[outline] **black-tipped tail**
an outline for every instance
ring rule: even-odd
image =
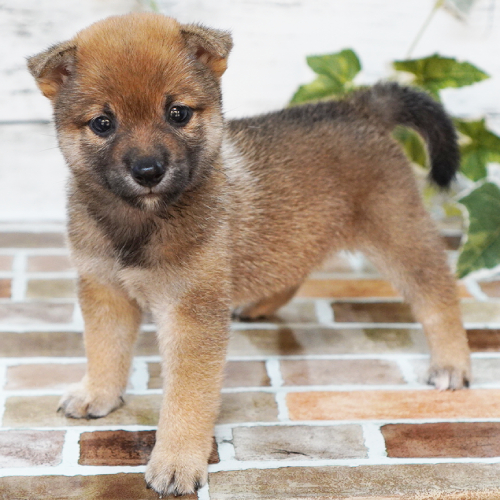
[[[448,187],[459,169],[460,157],[455,127],[441,104],[433,100],[428,94],[409,87],[404,87],[394,83],[380,83],[368,89],[357,92],[353,98],[354,105],[363,112],[375,115],[390,129],[398,125],[402,125],[410,127],[417,131],[424,139],[427,145],[431,166],[430,179],[442,188]]]

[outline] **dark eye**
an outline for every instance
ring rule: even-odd
[[[183,126],[187,124],[192,117],[193,111],[190,107],[182,105],[173,105],[168,111],[168,120],[173,124],[179,126]]]
[[[99,136],[104,137],[110,134],[114,129],[114,124],[112,119],[107,116],[103,115],[94,118],[90,120],[88,124],[90,128],[95,134]]]

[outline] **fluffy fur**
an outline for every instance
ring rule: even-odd
[[[431,176],[438,185],[447,186],[457,169],[458,155],[454,128],[441,107],[424,94],[391,83],[358,92],[343,102],[326,102],[292,108],[262,116],[225,122],[222,116],[220,82],[232,44],[230,34],[196,25],[183,25],[162,15],[133,14],[101,20],[67,41],[29,59],[28,65],[42,92],[52,101],[60,146],[71,172],[69,188],[69,237],[72,255],[80,276],[79,297],[84,317],[88,370],[82,382],[61,399],[61,409],[70,418],[100,418],[121,405],[143,309],[151,310],[156,320],[164,381],[164,396],[155,447],[147,468],[146,481],[160,494],[193,492],[207,480],[206,466],[217,412],[231,311],[248,320],[272,314],[290,299],[310,271],[334,251],[359,249],[366,253],[391,279],[409,302],[425,331],[431,351],[430,382],[442,389],[458,389],[467,384],[470,370],[467,340],[461,323],[456,290],[437,231],[422,206],[410,164],[389,133],[397,123],[416,128],[427,141],[432,164]],[[152,188],[136,182],[132,171],[142,165],[165,168],[166,174]],[[176,126],[168,116],[172,106],[188,106],[193,115],[188,122]],[[102,136],[92,130],[92,120],[103,115],[114,126]]]

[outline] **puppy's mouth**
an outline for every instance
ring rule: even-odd
[[[153,186],[145,186],[140,184],[129,172],[125,173],[119,168],[108,173],[107,180],[107,186],[112,192],[129,204],[137,208],[149,211],[162,210],[176,202],[182,194],[189,186],[190,177],[188,169],[180,167],[176,168],[170,168],[159,182]]]

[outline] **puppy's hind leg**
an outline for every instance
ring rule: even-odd
[[[276,311],[290,301],[295,294],[299,287],[300,286],[295,286],[270,296],[253,303],[237,308],[233,313],[233,317],[237,318],[243,321],[251,321],[272,316],[273,316]]]
[[[77,418],[98,418],[106,415],[123,404],[122,396],[127,384],[133,348],[141,320],[140,307],[121,290],[111,285],[105,285],[90,277],[81,277],[79,284],[79,298],[85,325],[84,341],[87,358],[87,371],[82,381],[71,389],[61,400],[59,409],[68,417]]]
[[[385,272],[411,305],[416,318],[422,325],[431,351],[431,363],[428,382],[440,389],[459,389],[468,386],[470,378],[470,356],[466,334],[462,325],[456,283],[450,271],[441,239],[432,221],[422,205],[418,193],[404,193],[404,198],[387,193],[382,203],[376,203],[361,221],[363,238],[362,250]]]

